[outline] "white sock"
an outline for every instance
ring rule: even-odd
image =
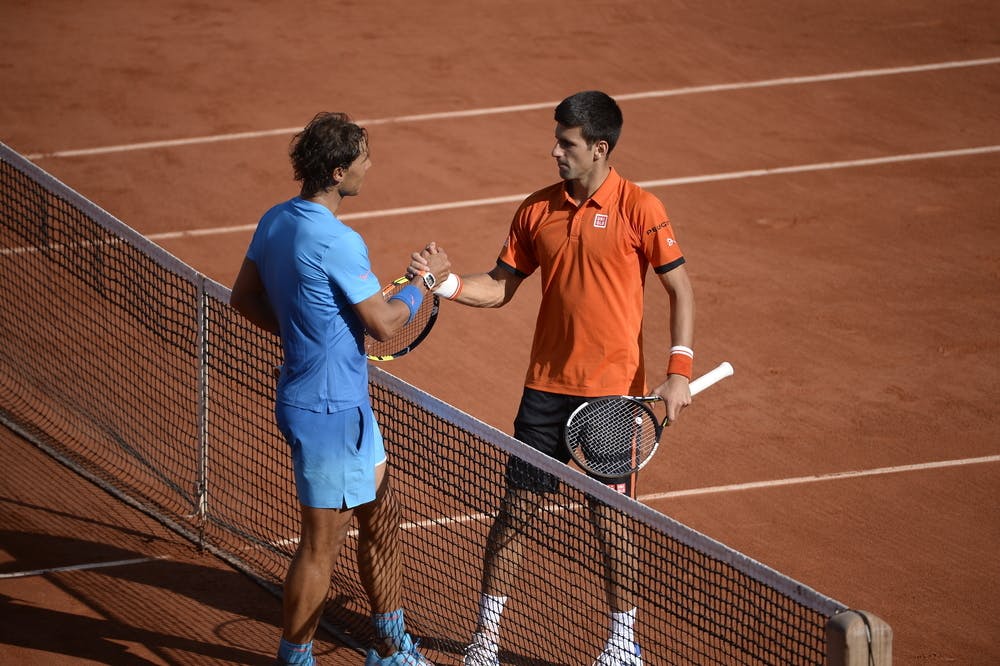
[[[480,625],[487,638],[494,642],[498,642],[501,616],[508,600],[508,596],[492,596],[485,593],[480,595],[479,612]]]
[[[631,648],[635,641],[634,628],[637,612],[637,608],[632,608],[631,610],[623,612],[611,612],[611,629],[608,644],[615,644]]]

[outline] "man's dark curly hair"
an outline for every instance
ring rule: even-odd
[[[559,124],[571,128],[580,127],[582,136],[589,145],[593,145],[596,141],[603,140],[608,143],[608,156],[612,152],[618,140],[623,124],[623,115],[616,101],[608,95],[600,91],[591,90],[577,93],[563,100],[555,109],[554,117]]]
[[[302,196],[308,198],[333,186],[332,172],[338,167],[347,168],[360,156],[367,145],[367,130],[353,123],[348,115],[343,113],[321,112],[315,116],[305,128],[294,137],[290,151],[290,156],[294,172],[295,180],[302,182]]]

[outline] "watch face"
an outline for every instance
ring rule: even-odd
[[[435,276],[431,273],[427,272],[428,273],[424,273],[422,277],[424,284],[428,290],[432,290],[436,284],[436,280]]]

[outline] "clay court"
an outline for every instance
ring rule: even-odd
[[[1000,6],[988,1],[748,2],[586,2],[573,4],[500,0],[482,4],[447,2],[251,3],[5,2],[0,9],[0,140],[204,274],[230,286],[260,213],[297,193],[286,156],[289,139],[319,110],[345,111],[369,128],[373,163],[362,196],[346,201],[339,213],[364,236],[383,282],[404,270],[409,253],[433,239],[445,248],[459,274],[491,269],[519,199],[559,177],[551,158],[554,104],[577,90],[599,88],[620,99],[626,125],[611,163],[664,201],[685,254],[697,297],[696,373],[730,360],[736,376],[698,397],[640,478],[640,501],[849,606],[873,612],[893,626],[895,664],[994,664],[1000,661],[1000,571],[995,550],[1000,543],[1000,194]],[[242,575],[179,542],[156,523],[113,502],[4,429],[0,558],[2,609],[0,661],[15,664],[269,664],[280,627],[280,602]],[[482,312],[445,304],[432,336],[415,352],[383,368],[507,433],[521,392],[538,299],[534,277],[507,308]],[[644,337],[649,368],[664,368],[668,346],[666,297],[650,279]],[[357,653],[325,638],[319,663],[358,663]],[[121,560],[117,568],[60,569]]]

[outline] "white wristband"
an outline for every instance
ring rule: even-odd
[[[446,279],[442,282],[440,286],[434,289],[434,293],[450,300],[454,300],[458,296],[462,289],[463,284],[461,279],[456,273],[450,273]]]
[[[693,350],[689,347],[681,345],[676,345],[670,348],[670,355],[678,354],[692,358],[693,358],[694,354]]]

